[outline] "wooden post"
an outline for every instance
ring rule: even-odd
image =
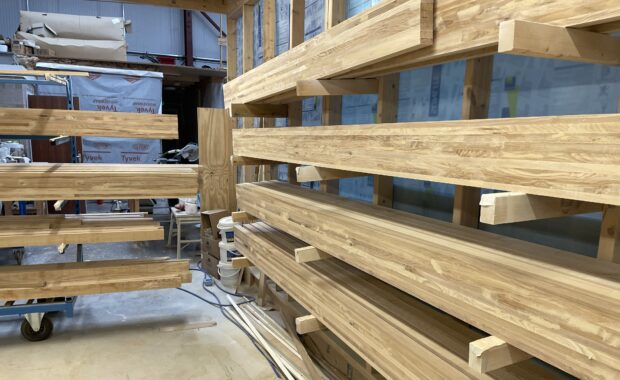
[[[254,66],[253,40],[254,22],[254,4],[248,4],[243,5],[242,10],[242,14],[243,36],[242,34],[243,50],[242,54],[243,72],[245,73],[251,70]],[[256,182],[258,179],[258,167],[246,165],[242,167],[242,177],[244,182]],[[254,128],[254,117],[243,117],[243,128]]]
[[[479,119],[488,117],[488,112],[493,66],[493,56],[481,57],[483,58],[470,59],[467,61],[464,81],[464,86],[462,106],[462,119]],[[471,227],[477,228],[479,224],[480,210],[479,204],[480,198],[480,189],[478,188],[457,185],[455,188],[453,211],[453,223]]]
[[[262,42],[263,40],[263,61],[266,62],[275,57],[276,53],[275,46],[275,42],[276,8],[276,0],[264,0],[263,13]],[[262,165],[259,171],[259,180],[265,181],[267,180],[271,180],[274,175],[277,177],[277,175],[273,169],[272,165]],[[264,128],[271,128],[275,126],[275,120],[272,118],[263,117],[261,127]]]
[[[305,17],[305,0],[290,0],[290,31],[289,48],[292,49],[303,42],[305,37],[304,23]],[[288,115],[288,126],[302,126],[302,106],[301,101],[296,101],[289,104]],[[295,169],[297,165],[289,164],[288,167],[288,182],[297,185]]]
[[[399,74],[390,74],[379,79],[379,87],[377,109],[377,123],[391,123],[397,121],[398,100],[399,86]],[[380,205],[386,207],[392,207],[393,201],[392,197],[393,191],[393,178],[389,177],[374,175],[373,204]]]
[[[341,115],[342,111],[342,96],[324,96],[322,99],[322,125],[339,125],[342,121]],[[328,30],[345,19],[346,15],[345,6],[346,5],[344,1],[336,0],[326,0],[325,2],[324,31]],[[339,194],[339,180],[320,181],[320,190],[324,192],[335,194]]]
[[[228,16],[227,21],[227,77],[229,81],[233,80],[236,76],[237,72],[237,56],[238,52],[237,41],[237,27],[236,29],[237,19]]]

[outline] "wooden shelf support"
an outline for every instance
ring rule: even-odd
[[[533,357],[529,354],[514,347],[502,340],[494,336],[491,336],[471,342],[469,346],[469,366],[479,373],[486,373],[524,361]]]
[[[258,220],[257,219],[257,218],[250,214],[244,211],[240,211],[236,212],[232,212],[232,216],[233,222],[242,223],[246,223],[254,221]]]
[[[305,263],[310,262],[327,259],[332,257],[328,254],[312,246],[306,246],[308,247],[295,248],[295,261],[298,263]]]
[[[296,87],[297,96],[301,97],[324,96],[353,95],[356,94],[376,94],[379,90],[379,81],[376,79],[334,79],[332,80],[302,80],[297,82]]]
[[[232,258],[231,263],[232,263],[232,267],[236,269],[240,269],[253,266],[253,265],[250,260],[244,257],[234,257],[236,258]]]
[[[326,328],[315,316],[311,315],[303,316],[295,318],[295,324],[297,333],[301,335],[307,334],[323,330]]]
[[[345,178],[357,177],[364,176],[365,174],[357,172],[346,171],[334,169],[324,168],[313,166],[300,166],[296,168],[296,173],[298,182],[324,181]]]

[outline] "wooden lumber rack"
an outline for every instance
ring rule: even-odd
[[[272,52],[275,18],[270,10],[275,1],[265,0],[261,29],[265,61],[254,68],[252,37],[255,1],[239,1],[228,3],[228,81],[224,86],[225,106],[230,116],[245,118],[232,133],[233,165],[247,167],[236,188],[238,216],[243,225],[235,227],[237,249],[262,272],[259,293],[272,281],[305,308],[299,331],[310,334],[334,334],[366,362],[367,376],[374,374],[385,378],[552,379],[570,375],[585,379],[614,379],[620,377],[620,165],[620,113],[488,119],[494,54],[501,53],[609,65],[619,65],[620,6],[617,0],[538,0],[516,1],[476,0],[386,0],[348,19],[341,0],[325,0],[325,31],[306,41],[302,34],[304,0],[291,1],[290,50],[277,56]],[[397,123],[399,76],[400,71],[466,59],[461,120]],[[602,214],[597,258],[590,257],[478,230],[479,223],[503,224],[571,216],[586,213]],[[392,209],[394,176],[455,185],[452,224]],[[341,126],[342,95],[377,93],[377,116],[373,124]],[[373,205],[338,198],[338,179],[370,175],[374,177]],[[301,128],[300,99],[321,95],[323,103],[321,127]],[[288,184],[269,180],[248,165],[271,165],[288,164]],[[320,192],[300,188],[298,181],[320,181]],[[288,128],[271,128],[274,117],[288,117]],[[219,2],[187,2],[196,6],[215,7]],[[305,344],[316,364],[316,347]],[[243,67],[237,70],[237,57],[242,56]],[[254,118],[261,118],[261,128],[255,128]],[[243,33],[241,47],[237,43],[237,33]],[[482,188],[501,192],[482,194]],[[235,28],[240,17],[242,30]]]

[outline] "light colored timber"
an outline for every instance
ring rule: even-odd
[[[228,86],[225,91],[226,97],[233,97],[237,103],[268,102],[286,102],[295,98],[295,85],[297,81],[311,79],[339,79],[372,78],[391,73],[395,73],[418,67],[471,58],[475,58],[497,53],[499,34],[499,25],[502,21],[516,19],[565,27],[592,29],[598,28],[607,32],[617,30],[620,17],[620,3],[616,0],[520,0],[518,5],[512,0],[434,0],[434,27],[433,44],[427,47],[392,57],[384,57],[375,63],[337,75],[317,78],[306,75],[305,70],[295,70],[297,61],[293,57],[294,53],[287,52],[290,60],[282,58],[279,66],[287,65],[286,74],[280,72],[281,67],[274,65],[259,71],[248,73],[233,86]],[[264,83],[260,85],[264,78],[271,78],[272,74],[277,76],[286,75],[285,86],[271,87]],[[382,1],[370,11],[379,12],[389,1]],[[608,25],[615,25],[615,28],[604,28]],[[319,69],[324,64],[316,64]],[[243,82],[243,88],[237,87]],[[237,97],[243,97],[243,102]]]
[[[280,117],[288,117],[288,105],[258,104],[230,104],[230,115],[233,117],[267,117],[271,118]]]
[[[508,344],[502,340],[494,336],[490,336],[470,343],[469,348],[469,366],[480,373],[486,373],[518,363],[532,358],[532,356]]]
[[[189,261],[185,260],[112,260],[108,261],[54,264],[0,267],[0,300],[5,301],[108,293],[169,288],[179,287],[183,283],[191,282],[191,274],[189,270]]]
[[[603,213],[597,256],[599,259],[615,263],[620,264],[620,207],[605,205]]]
[[[620,38],[608,35],[571,28],[518,20],[509,20],[501,23],[499,29],[499,39],[498,52],[502,53],[547,58],[575,61],[597,64],[620,65]]]
[[[159,240],[164,239],[164,232],[159,223],[148,217],[134,217],[120,218],[116,216],[109,217],[101,216],[96,218],[81,216],[48,215],[50,216],[7,216],[0,219],[0,248],[22,246],[99,243],[134,241]]]
[[[312,315],[306,315],[308,316],[303,316],[295,318],[295,324],[297,333],[302,335],[318,331],[325,329],[325,327],[317,318]]]
[[[65,204],[66,204],[66,200],[57,200],[54,204],[53,206],[55,211],[61,211]]]
[[[178,123],[176,115],[158,115],[131,113],[45,109],[0,108],[0,135],[45,136],[93,136],[166,139],[178,139]]]
[[[306,263],[326,259],[331,257],[330,255],[312,246],[308,246],[295,249],[295,259],[297,263]]]
[[[379,83],[379,88],[377,102],[377,111],[376,118],[378,123],[394,123],[397,121],[398,101],[400,78],[400,74],[391,74],[380,78]],[[386,207],[392,207],[393,203],[393,178],[387,176],[375,175],[373,178],[373,196],[372,203]]]
[[[486,119],[488,116],[488,110],[490,98],[494,56],[485,57],[466,60],[465,75],[464,74],[461,119]],[[481,192],[481,188],[457,185],[454,190],[452,222],[461,225],[474,228],[479,227],[480,210],[479,201]]]
[[[342,79],[340,80],[302,80],[297,82],[296,87],[297,96],[303,97],[322,96],[333,96],[359,94],[377,94],[379,87],[379,81],[375,79],[356,79],[352,80]]]
[[[266,160],[257,159],[245,157],[242,157],[233,155],[232,157],[231,155],[231,161],[233,165],[243,166],[244,165],[275,165],[279,164],[278,162]]]
[[[246,157],[395,177],[399,177],[510,191],[613,205],[620,205],[620,113],[594,115],[553,116],[521,118],[357,125],[304,128],[281,128],[265,130],[238,130],[233,132],[233,143],[235,154]]]
[[[514,346],[575,376],[587,379],[613,378],[620,376],[620,345],[620,330],[616,329],[620,320],[620,266],[535,244],[461,226],[382,207],[351,201],[332,195],[275,182],[237,185],[238,205],[267,224],[283,230],[313,246],[370,274]],[[241,252],[260,268],[265,269],[253,255]],[[269,276],[277,282],[276,278],[266,271]]]
[[[243,223],[250,222],[256,220],[256,218],[246,212],[242,211],[238,211],[240,212],[232,212],[231,216],[232,216],[233,221],[239,223]]]
[[[227,53],[227,80],[230,81],[237,76],[237,56],[239,48],[237,44],[237,20],[231,17],[227,17],[226,21],[227,29],[226,45]]]
[[[226,14],[234,9],[242,0],[237,0],[233,1],[229,0],[113,0],[117,2],[134,3],[156,5],[160,6],[202,11]]]
[[[599,212],[604,208],[601,204],[556,198],[539,196],[522,193],[510,192],[483,194],[480,200],[480,222],[493,225],[552,218],[586,213]]]
[[[319,79],[326,79],[375,62],[432,44],[433,28],[433,0],[388,0],[375,7],[340,23],[332,28],[263,64],[242,76],[224,85],[225,103],[228,109],[233,102],[245,104],[260,101],[264,94],[275,95],[295,90],[298,80]],[[292,41],[291,48],[303,40],[303,24],[290,23],[295,28],[301,28],[301,40]]]
[[[483,336],[459,321],[392,287],[338,260],[328,260],[306,265],[297,265],[293,259],[293,251],[305,244],[261,222],[234,227],[237,248],[347,345],[388,379],[464,379],[559,379],[557,375],[531,362],[525,362],[512,367],[508,370],[501,369],[490,375],[479,375],[467,365],[468,343]]]
[[[249,267],[254,265],[247,258],[243,257],[235,257],[237,258],[232,258],[232,267],[236,269],[239,269]]]
[[[232,131],[234,127],[234,120],[230,118],[224,109],[198,108],[198,127],[199,161],[202,168],[200,185],[201,203],[201,210],[208,210],[223,209],[231,211],[236,210],[235,184],[236,170],[230,159],[232,152]]]
[[[313,166],[301,166],[296,168],[297,182],[306,182],[317,181],[330,180],[344,178],[357,177],[364,176],[364,173],[346,171],[324,168]]]
[[[67,71],[57,71],[49,70],[51,71],[41,70],[20,70],[0,69],[0,76],[48,76],[52,75],[57,76],[66,76],[89,77],[89,72]]]
[[[0,164],[0,200],[51,200],[55,199],[74,200],[166,198],[189,197],[197,196],[200,168],[196,165],[163,165],[147,164],[135,165],[113,164],[81,164]]]

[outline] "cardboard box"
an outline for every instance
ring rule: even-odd
[[[203,256],[202,264],[203,268],[207,270],[207,274],[208,273],[214,278],[219,280],[220,278],[218,271],[218,267],[217,266],[219,262],[219,259],[215,257],[208,255],[204,257]]]
[[[216,210],[210,210],[201,212],[201,249],[202,257],[210,256],[219,259],[220,258],[219,245],[218,246],[220,240],[219,229],[217,229],[217,224],[220,219],[230,215],[229,211],[221,209]]]

